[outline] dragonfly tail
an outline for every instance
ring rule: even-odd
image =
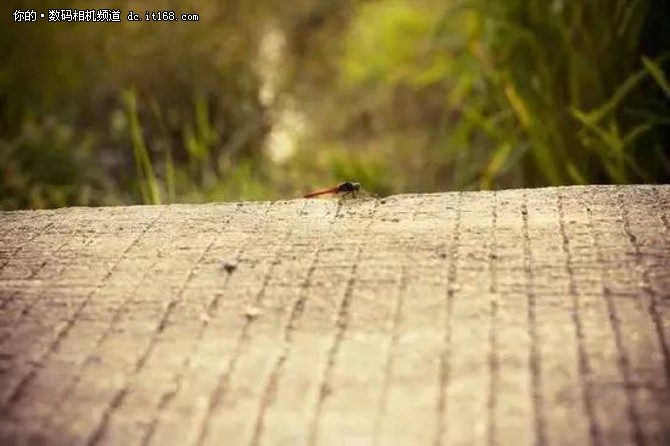
[[[335,188],[330,188],[322,190],[311,192],[308,193],[303,196],[303,198],[311,198],[316,197],[322,195],[329,194],[337,192],[337,187],[333,187]]]

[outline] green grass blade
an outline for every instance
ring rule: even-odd
[[[145,203],[160,204],[160,198],[157,181],[146,144],[145,144],[139,119],[139,114],[137,108],[137,102],[135,92],[127,89],[124,93],[124,98],[128,110],[130,125],[130,132],[139,180],[143,199]]]
[[[667,79],[661,67],[657,63],[645,56],[643,56],[642,61],[646,70],[652,77],[658,85],[664,92],[667,97],[670,98],[670,84]]]

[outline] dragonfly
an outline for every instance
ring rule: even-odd
[[[362,190],[360,183],[347,181],[341,183],[336,186],[325,189],[310,192],[304,195],[304,198],[312,198],[328,194],[336,194],[341,195],[341,198],[344,198],[351,195],[355,199]]]

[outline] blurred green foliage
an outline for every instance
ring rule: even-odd
[[[388,193],[592,183],[668,182],[670,178],[670,4],[664,0],[545,0],[296,0],[289,5],[275,0],[207,0],[189,3],[172,0],[72,0],[65,7],[61,1],[9,0],[0,20],[0,52],[5,63],[0,67],[0,206],[5,209],[75,205],[187,202],[294,197],[306,189],[344,180],[360,181],[371,192]],[[79,9],[119,8],[121,23],[13,23],[12,10],[63,8]],[[199,15],[198,22],[130,22],[125,19],[129,10],[139,13],[166,10]]]

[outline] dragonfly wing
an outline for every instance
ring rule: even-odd
[[[379,195],[375,194],[374,194],[363,188],[359,189],[358,194],[362,197],[360,198],[373,199],[379,198]]]

